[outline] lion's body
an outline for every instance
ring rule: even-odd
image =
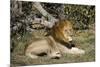
[[[44,53],[51,58],[58,56],[59,58],[61,56],[60,52],[57,47],[56,42],[55,43],[51,36],[50,36],[46,38],[32,43],[28,46],[26,51],[26,55],[31,57],[32,58],[38,58],[38,55]]]
[[[57,57],[61,57],[63,53],[64,54],[65,52],[65,54],[69,53],[70,54],[84,54],[84,51],[75,47],[72,47],[70,43],[69,45],[69,42],[72,41],[72,30],[73,30],[71,22],[70,22],[66,20],[61,20],[60,22],[56,22],[58,23],[54,25],[51,30],[51,35],[46,38],[32,43],[27,47],[26,51],[26,55],[32,58],[38,58],[39,56],[38,55],[43,53],[47,54],[47,56],[51,57],[49,58]],[[71,48],[67,47],[70,46],[71,46]]]

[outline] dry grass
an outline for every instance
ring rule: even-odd
[[[34,39],[31,35],[27,34],[25,34],[25,36],[21,38],[17,39],[17,38],[14,39],[17,46],[15,48],[13,52],[11,52],[11,66],[13,67],[17,65],[17,66],[22,65],[20,66],[27,65],[33,65],[48,64],[57,64],[66,63],[70,63],[85,62],[91,62],[95,61],[95,34],[94,30],[83,30],[85,31],[80,31],[77,33],[76,34],[74,38],[75,41],[77,46],[78,47],[85,50],[86,51],[85,55],[68,55],[70,54],[66,55],[65,55],[59,59],[49,59],[46,57],[42,57],[38,59],[34,59],[34,60],[29,58],[24,55],[24,51],[25,51],[24,49],[27,44],[33,41],[34,41]]]

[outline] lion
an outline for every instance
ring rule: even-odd
[[[73,26],[71,22],[67,20],[60,20],[59,22],[55,24],[52,28],[51,35],[54,39],[55,40],[59,50],[60,50],[61,53],[70,54],[83,54],[86,52],[84,50],[77,48],[75,44],[71,43],[73,42],[73,37],[72,39],[73,33]]]
[[[73,30],[72,26],[73,28],[73,26],[71,22],[67,20],[61,20],[55,24],[51,29],[51,31],[50,35],[45,38],[38,41],[33,42],[27,47],[26,52],[26,56],[30,57],[31,58],[39,58],[39,56],[44,56],[45,55],[50,58],[59,58],[64,54],[84,54],[85,52],[85,51],[76,47],[72,42],[73,41],[72,36],[73,32],[72,34]]]

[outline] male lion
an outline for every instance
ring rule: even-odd
[[[67,54],[83,54],[86,52],[83,50],[75,47],[75,45],[71,43],[72,41],[72,34],[73,30],[71,22],[67,20],[62,20],[58,22],[51,28],[51,33],[50,34],[52,35],[48,36],[46,36],[48,37],[41,40],[34,42],[29,45],[26,50],[26,55],[32,58],[38,58],[40,56],[46,55],[51,58],[60,58],[64,53]]]
[[[66,20],[62,20],[60,21],[54,25],[51,32],[51,36],[53,37],[56,42],[57,46],[61,53],[65,53],[74,54],[83,54],[86,52],[83,50],[75,47],[75,45],[71,42],[73,41],[72,37],[73,33],[73,28],[71,27],[73,27],[70,21]]]

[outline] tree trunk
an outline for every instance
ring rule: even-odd
[[[50,22],[50,24],[48,24],[50,28],[51,27],[55,24],[55,22],[59,21],[55,18],[44,9],[39,2],[35,2],[34,4],[33,2],[33,7],[35,7],[44,17],[48,19],[49,22],[48,23]]]

